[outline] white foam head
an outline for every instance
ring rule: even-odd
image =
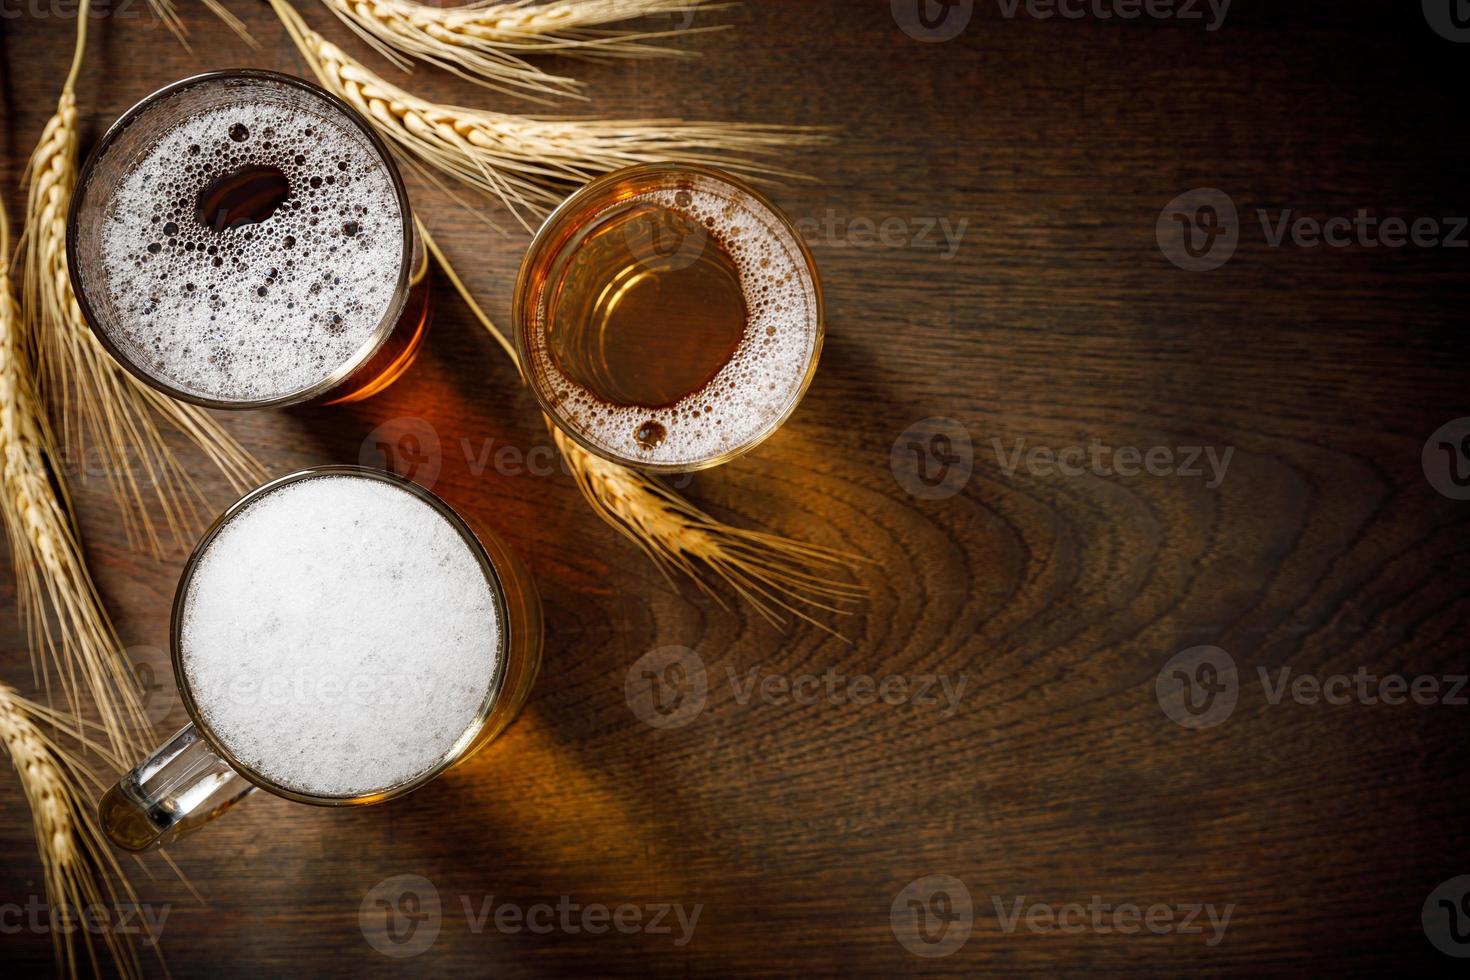
[[[184,680],[207,727],[235,759],[279,786],[315,796],[352,797],[399,786],[429,771],[472,734],[500,663],[502,627],[493,586],[465,538],[438,510],[412,493],[386,481],[359,476],[325,475],[302,479],[266,493],[227,520],[192,571],[181,611],[179,642]]]
[[[370,349],[393,305],[404,254],[404,220],[389,163],[359,127],[331,104],[274,82],[221,88],[199,111],[175,112],[170,104],[193,96],[191,87],[143,112],[108,150],[85,191],[102,216],[79,242],[81,279],[99,327],[130,361],[163,384],[198,397],[231,402],[259,402],[287,398],[312,387]],[[236,228],[212,228],[195,216],[199,192],[221,176],[253,165],[284,171],[290,190],[286,202],[267,220]]]
[[[820,341],[821,315],[814,279],[804,253],[788,225],[759,200],[735,186],[709,176],[690,174],[678,187],[660,187],[631,197],[631,201],[645,200],[697,221],[735,262],[748,315],[744,335],[733,356],[706,387],[666,407],[620,406],[609,404],[559,371],[546,343],[545,304],[541,304],[531,346],[536,371],[547,379],[556,396],[558,414],[587,441],[616,457],[653,465],[691,466],[750,446],[788,415],[805,390],[809,369]],[[635,434],[649,420],[662,426],[667,435],[655,447],[645,447]],[[626,208],[627,199],[609,206]]]

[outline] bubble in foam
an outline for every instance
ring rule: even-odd
[[[167,385],[207,399],[250,402],[280,399],[310,388],[368,348],[393,303],[403,256],[403,220],[393,179],[375,148],[350,122],[311,109],[247,95],[241,101],[205,109],[157,135],[122,176],[106,201],[97,262],[82,263],[84,282],[103,329],[124,354]],[[210,355],[221,347],[236,352],[230,359]]]
[[[687,186],[658,188],[633,196],[632,201],[649,201],[703,225],[734,262],[747,309],[745,335],[728,362],[704,388],[666,407],[611,405],[558,370],[546,343],[545,307],[539,308],[530,351],[536,369],[556,391],[561,417],[571,421],[586,440],[615,456],[655,465],[692,465],[750,445],[787,414],[804,390],[807,372],[819,340],[820,318],[815,286],[803,252],[789,228],[761,202],[723,181],[695,174]]]
[[[233,756],[280,787],[330,797],[356,796],[401,785],[432,769],[476,723],[500,655],[500,625],[494,593],[472,549],[437,509],[405,490],[374,478],[319,475],[269,492],[232,517],[210,544],[191,575],[182,612],[180,640],[184,677],[208,728]]]

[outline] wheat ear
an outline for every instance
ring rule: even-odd
[[[123,899],[137,906],[137,897],[100,829],[90,801],[106,787],[81,760],[46,734],[38,722],[76,738],[85,734],[71,719],[41,705],[27,701],[6,685],[0,684],[0,738],[18,777],[31,812],[51,917],[51,932],[59,970],[74,978],[84,961],[94,975],[102,975],[90,929],[76,927],[74,917],[93,904],[111,910]],[[143,976],[136,948],[110,928],[104,928],[102,945],[124,978]],[[121,761],[105,753],[104,762],[119,768]],[[81,935],[84,959],[77,954],[76,935]],[[158,952],[157,935],[144,937]],[[147,917],[139,916],[145,930],[150,928]]]
[[[73,711],[90,702],[95,708],[113,752],[130,757],[148,750],[143,738],[150,727],[142,710],[135,681],[85,564],[56,459],[55,442],[35,388],[31,364],[21,340],[21,319],[10,277],[9,224],[0,205],[0,484],[0,504],[15,574],[18,608],[26,629],[39,681],[49,686],[53,674]]]
[[[868,595],[865,587],[836,578],[837,573],[849,574],[865,561],[862,557],[772,534],[736,528],[715,519],[654,478],[592,454],[545,420],[584,498],[601,519],[639,547],[671,582],[675,570],[691,578],[704,591],[723,606],[723,601],[699,573],[700,565],[715,574],[776,627],[785,627],[788,616],[801,619],[835,635],[840,635],[810,615],[803,606],[847,615],[845,607]],[[418,227],[426,247],[472,313],[520,370],[515,348],[484,311],[421,222]]]
[[[599,174],[644,162],[712,164],[754,177],[797,177],[794,172],[756,160],[763,154],[797,145],[824,142],[830,138],[824,131],[764,124],[686,122],[681,120],[616,120],[519,116],[429,102],[383,80],[345,52],[310,29],[287,0],[269,0],[321,85],[355,107],[401,154],[465,184],[498,197],[528,230],[527,215],[542,215],[563,198],[569,189]]]
[[[86,0],[79,10],[75,56],[52,118],[48,121],[28,166],[28,197],[24,295],[30,346],[38,367],[37,389],[59,418],[62,443],[71,462],[85,467],[88,442],[97,448],[104,477],[118,502],[129,544],[143,544],[157,556],[166,549],[148,501],[155,500],[175,544],[186,545],[201,522],[202,493],[176,457],[157,426],[160,419],[194,441],[239,492],[264,480],[264,469],[200,408],[170,399],[122,369],[90,331],[73,292],[66,252],[67,212],[77,183],[78,117],[75,85],[86,43]]]
[[[618,58],[680,55],[686,52],[650,42],[683,33],[721,29],[724,25],[692,28],[692,18],[697,11],[716,9],[713,0],[552,0],[548,2],[484,2],[452,7],[435,7],[411,0],[321,0],[335,15],[383,56],[407,72],[414,60],[428,63],[486,87],[541,102],[546,95],[582,98],[577,79],[551,74],[525,60],[525,56],[541,54]],[[691,23],[660,30],[606,30],[603,25],[660,15],[686,17]]]

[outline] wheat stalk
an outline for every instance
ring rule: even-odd
[[[147,0],[149,6],[160,20],[186,50],[192,51],[192,46],[189,41],[187,27],[179,16],[173,0]],[[252,47],[259,47],[242,22],[217,0],[200,0],[203,6],[225,23],[235,34]]]
[[[637,545],[671,581],[674,569],[686,574],[722,606],[723,602],[698,573],[697,564],[708,568],[754,607],[761,616],[780,628],[786,625],[786,613],[839,636],[793,601],[838,614],[848,614],[841,605],[858,601],[867,595],[865,588],[832,577],[837,570],[851,571],[861,560],[856,556],[772,534],[735,528],[713,518],[652,477],[594,455],[578,445],[549,420],[545,420],[585,499],[602,519]]]
[[[21,340],[21,319],[10,278],[9,227],[0,205],[0,505],[16,578],[18,607],[27,632],[37,673],[47,686],[54,673],[70,706],[79,712],[84,701],[94,705],[113,752],[130,757],[147,750],[142,738],[150,728],[140,705],[136,684],[85,564],[56,462],[55,442],[35,390],[31,365]]]
[[[822,131],[764,124],[688,122],[676,119],[618,120],[519,116],[430,102],[387,82],[333,44],[311,30],[287,0],[269,1],[321,85],[355,107],[402,155],[476,189],[497,196],[527,229],[531,227],[524,214],[542,215],[563,198],[568,189],[602,173],[641,163],[717,164],[724,169],[756,177],[797,177],[793,171],[748,159],[783,148],[826,141],[829,137]]]
[[[136,906],[137,897],[100,829],[90,800],[105,787],[80,759],[44,733],[37,720],[76,738],[85,735],[80,726],[58,713],[20,697],[13,689],[0,683],[0,738],[17,774],[31,812],[51,915],[51,932],[58,968],[75,978],[80,964],[74,936],[81,934],[85,959],[94,974],[101,975],[90,928],[66,927],[68,918],[95,904],[114,911],[122,898]],[[143,976],[136,949],[112,928],[103,928],[103,944],[123,978]],[[118,767],[119,759],[103,753],[104,761]],[[150,934],[144,939],[158,951],[157,937]],[[146,917],[139,916],[145,930],[150,929]]]
[[[544,419],[584,498],[599,517],[639,547],[672,583],[674,570],[684,574],[723,607],[723,601],[698,572],[701,565],[730,586],[774,626],[785,627],[787,614],[839,636],[800,606],[847,614],[843,606],[866,598],[867,589],[834,577],[839,572],[850,573],[865,560],[854,555],[768,533],[735,528],[707,514],[652,477],[594,455],[568,437],[548,418]],[[421,222],[418,231],[431,255],[474,315],[519,370],[521,366],[515,348],[484,311]]]
[[[264,469],[200,408],[175,401],[122,369],[90,331],[73,292],[66,256],[67,213],[77,180],[78,126],[75,85],[86,43],[86,0],[79,9],[75,55],[54,114],[47,123],[27,167],[28,189],[24,293],[29,347],[37,367],[39,392],[59,417],[62,442],[69,459],[85,466],[88,442],[97,448],[105,481],[118,502],[129,544],[144,544],[157,556],[165,550],[148,501],[155,500],[175,544],[185,545],[200,525],[202,493],[165,440],[156,422],[164,421],[193,441],[239,492],[264,480]]]
[[[580,97],[578,80],[549,73],[524,60],[526,55],[546,54],[617,58],[684,55],[681,50],[649,42],[677,34],[720,29],[725,25],[697,28],[684,25],[662,30],[604,30],[603,25],[660,15],[693,17],[696,11],[716,9],[712,0],[572,0],[485,2],[441,8],[409,0],[321,0],[335,15],[383,56],[407,72],[414,60],[430,63],[477,84],[540,102],[542,95]]]

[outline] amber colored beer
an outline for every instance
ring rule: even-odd
[[[548,413],[564,431],[592,451],[618,462],[655,470],[694,470],[717,464],[746,451],[770,435],[794,411],[815,369],[823,334],[821,294],[814,264],[792,226],[764,197],[734,177],[703,168],[638,167],[594,181],[563,204],[543,226],[523,264],[514,305],[517,343],[533,389]]]

